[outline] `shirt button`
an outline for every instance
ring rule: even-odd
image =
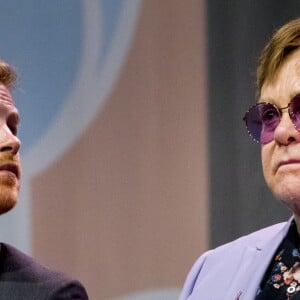
[[[291,286],[287,288],[287,292],[290,294],[293,294],[296,290],[297,289],[293,286]]]

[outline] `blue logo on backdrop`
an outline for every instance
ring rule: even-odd
[[[13,0],[3,2],[1,6],[1,18],[0,35],[1,39],[0,48],[0,57],[15,65],[19,74],[19,84],[14,94],[17,105],[21,114],[20,135],[22,142],[22,152],[26,151],[43,133],[61,106],[73,82],[78,69],[82,48],[82,11],[80,1],[63,1],[56,0],[48,1],[38,1],[34,0],[20,1]]]
[[[74,84],[79,71],[85,40],[85,28],[84,13],[86,9],[84,1],[73,0],[69,1],[54,0],[50,1],[29,0],[25,1],[10,0],[1,3],[0,50],[0,57],[17,67],[19,75],[19,85],[15,91],[14,96],[21,114],[20,137],[22,141],[22,152],[26,153],[31,146],[41,137],[54,119],[67,97]],[[98,45],[99,52],[98,61],[94,62],[99,69],[103,66],[116,30],[125,1],[121,0],[108,0],[104,1],[95,1],[101,13],[98,23],[101,32],[98,41],[102,45]]]

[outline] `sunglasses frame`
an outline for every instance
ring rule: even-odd
[[[271,140],[265,143],[263,143],[259,140],[255,138],[249,129],[248,122],[248,116],[252,109],[256,108],[261,105],[269,105],[273,106],[278,113],[279,119],[280,121],[282,116],[283,111],[287,109],[288,111],[289,116],[295,128],[300,132],[300,124],[298,129],[297,125],[296,127],[295,120],[295,116],[294,112],[290,109],[292,104],[296,102],[294,101],[299,101],[299,105],[300,103],[300,94],[297,94],[297,95],[293,97],[286,107],[281,108],[274,104],[269,102],[259,102],[254,105],[251,106],[246,112],[243,118],[243,120],[245,123],[246,129],[251,139],[257,143],[262,144],[266,144],[272,141],[274,138]],[[274,130],[276,129],[278,125],[277,125]],[[261,123],[263,124],[262,120]],[[300,109],[300,104],[299,107]]]

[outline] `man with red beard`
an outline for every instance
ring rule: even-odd
[[[0,300],[22,300],[26,299],[35,300],[78,299],[87,300],[88,298],[86,291],[80,282],[69,278],[63,274],[49,269],[37,263],[33,259],[9,245],[2,243],[0,245]],[[6,213],[16,205],[20,188],[21,166],[19,152],[21,143],[17,135],[19,120],[19,115],[11,94],[10,90],[14,85],[16,77],[14,70],[4,61],[0,61],[0,214]]]

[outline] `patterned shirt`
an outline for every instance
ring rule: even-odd
[[[300,300],[300,259],[299,248],[300,240],[295,221],[293,221],[286,236],[279,246],[267,270],[259,288],[255,300],[280,300],[284,299],[293,300]]]

